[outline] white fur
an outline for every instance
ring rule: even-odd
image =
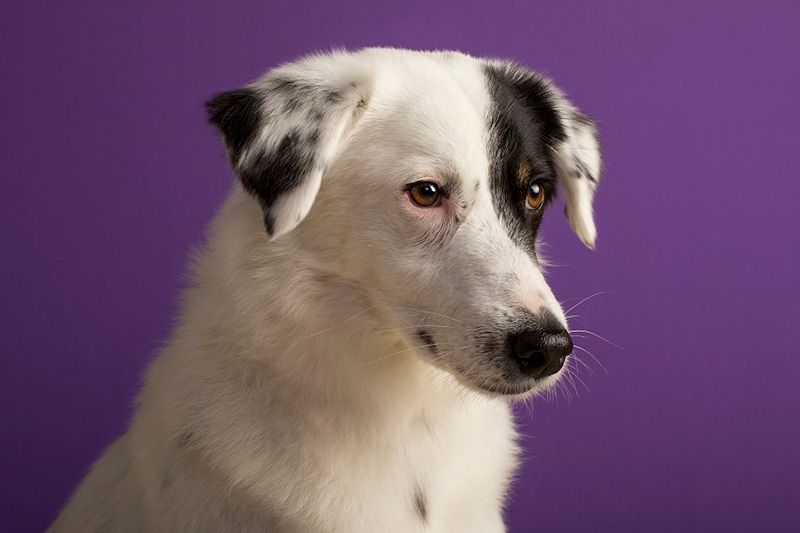
[[[355,104],[360,111],[340,109],[323,135],[325,162],[302,187],[282,198],[274,236],[266,237],[260,205],[237,184],[210,228],[206,249],[196,259],[193,286],[185,293],[182,317],[170,342],[149,369],[131,427],[96,463],[50,531],[57,532],[125,531],[450,532],[503,532],[502,507],[518,453],[508,398],[479,391],[481,384],[503,379],[489,361],[478,356],[470,331],[476,326],[497,323],[497,316],[516,307],[551,309],[563,322],[563,314],[535,262],[514,244],[493,206],[489,190],[486,119],[490,100],[478,60],[459,54],[373,49],[354,54],[339,52],[284,66],[281,72],[328,81],[357,79],[364,92]],[[459,222],[410,206],[402,191],[405,184],[421,179],[457,180],[458,192],[445,209],[458,214]],[[589,244],[595,239],[587,222],[585,193],[577,193],[578,233]],[[435,355],[413,334],[421,326],[433,333],[439,353]],[[422,520],[414,498],[423,494],[427,516]],[[543,380],[533,392],[552,385],[558,375]],[[266,129],[258,142],[274,142]],[[291,128],[282,123],[264,128]]]
[[[592,208],[593,197],[601,170],[600,152],[595,132],[578,122],[572,122],[570,126],[571,134],[566,142],[556,153],[556,161],[560,171],[560,182],[565,200],[565,211],[571,227],[581,240],[590,248],[594,248],[597,235]],[[576,159],[582,162],[584,168],[576,168],[575,163]],[[589,179],[582,173],[587,173],[595,179]]]

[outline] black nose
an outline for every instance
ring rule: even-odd
[[[548,322],[510,335],[509,340],[509,348],[520,370],[524,375],[535,378],[541,378],[552,375],[559,371],[563,366],[567,356],[573,351],[573,345],[570,335],[559,323]]]

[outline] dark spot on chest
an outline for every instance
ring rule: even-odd
[[[417,513],[423,522],[427,522],[428,512],[428,505],[427,498],[421,487],[417,484],[414,489],[414,506]]]
[[[167,490],[172,486],[173,481],[173,477],[171,471],[168,471],[164,473],[162,478],[161,489],[166,491]]]
[[[185,451],[191,448],[196,444],[197,440],[197,432],[191,427],[189,427],[180,432],[176,440],[176,446],[178,450]]]

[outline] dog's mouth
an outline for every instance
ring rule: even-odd
[[[462,369],[447,369],[456,379],[459,383],[467,388],[491,397],[524,398],[531,396],[548,389],[559,379],[561,373],[541,378],[514,377],[510,378],[477,376],[469,374]]]
[[[472,381],[472,387],[478,389],[481,393],[496,397],[500,396],[503,397],[523,399],[532,396],[550,389],[559,379],[561,372],[556,374],[542,378],[532,379],[516,382],[484,382]]]
[[[519,396],[524,395],[526,396],[536,388],[536,382],[532,382],[528,384],[511,384],[489,383],[475,383],[475,386],[480,389],[481,392],[485,392],[492,395],[509,396]]]
[[[415,332],[417,347],[424,358],[436,367],[449,373],[464,387],[491,397],[522,398],[528,397],[548,389],[559,380],[561,372],[543,377],[534,377],[519,371],[517,364],[511,363],[509,358],[499,358],[488,356],[483,364],[462,365],[448,357],[446,346],[439,344],[434,338],[430,331],[419,327]],[[506,364],[497,364],[497,360],[502,360]]]

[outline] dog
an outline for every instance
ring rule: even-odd
[[[207,104],[209,122],[218,130],[237,181],[209,228],[206,245],[194,261],[193,282],[185,293],[180,320],[170,341],[149,368],[130,429],[98,459],[49,530],[55,532],[504,532],[503,503],[519,457],[509,400],[529,397],[555,385],[573,348],[563,312],[543,276],[536,236],[545,210],[560,189],[571,228],[589,248],[597,238],[591,205],[602,167],[596,123],[576,109],[548,79],[512,62],[477,58],[460,53],[374,48],[311,55],[277,67],[246,87],[215,95]]]

